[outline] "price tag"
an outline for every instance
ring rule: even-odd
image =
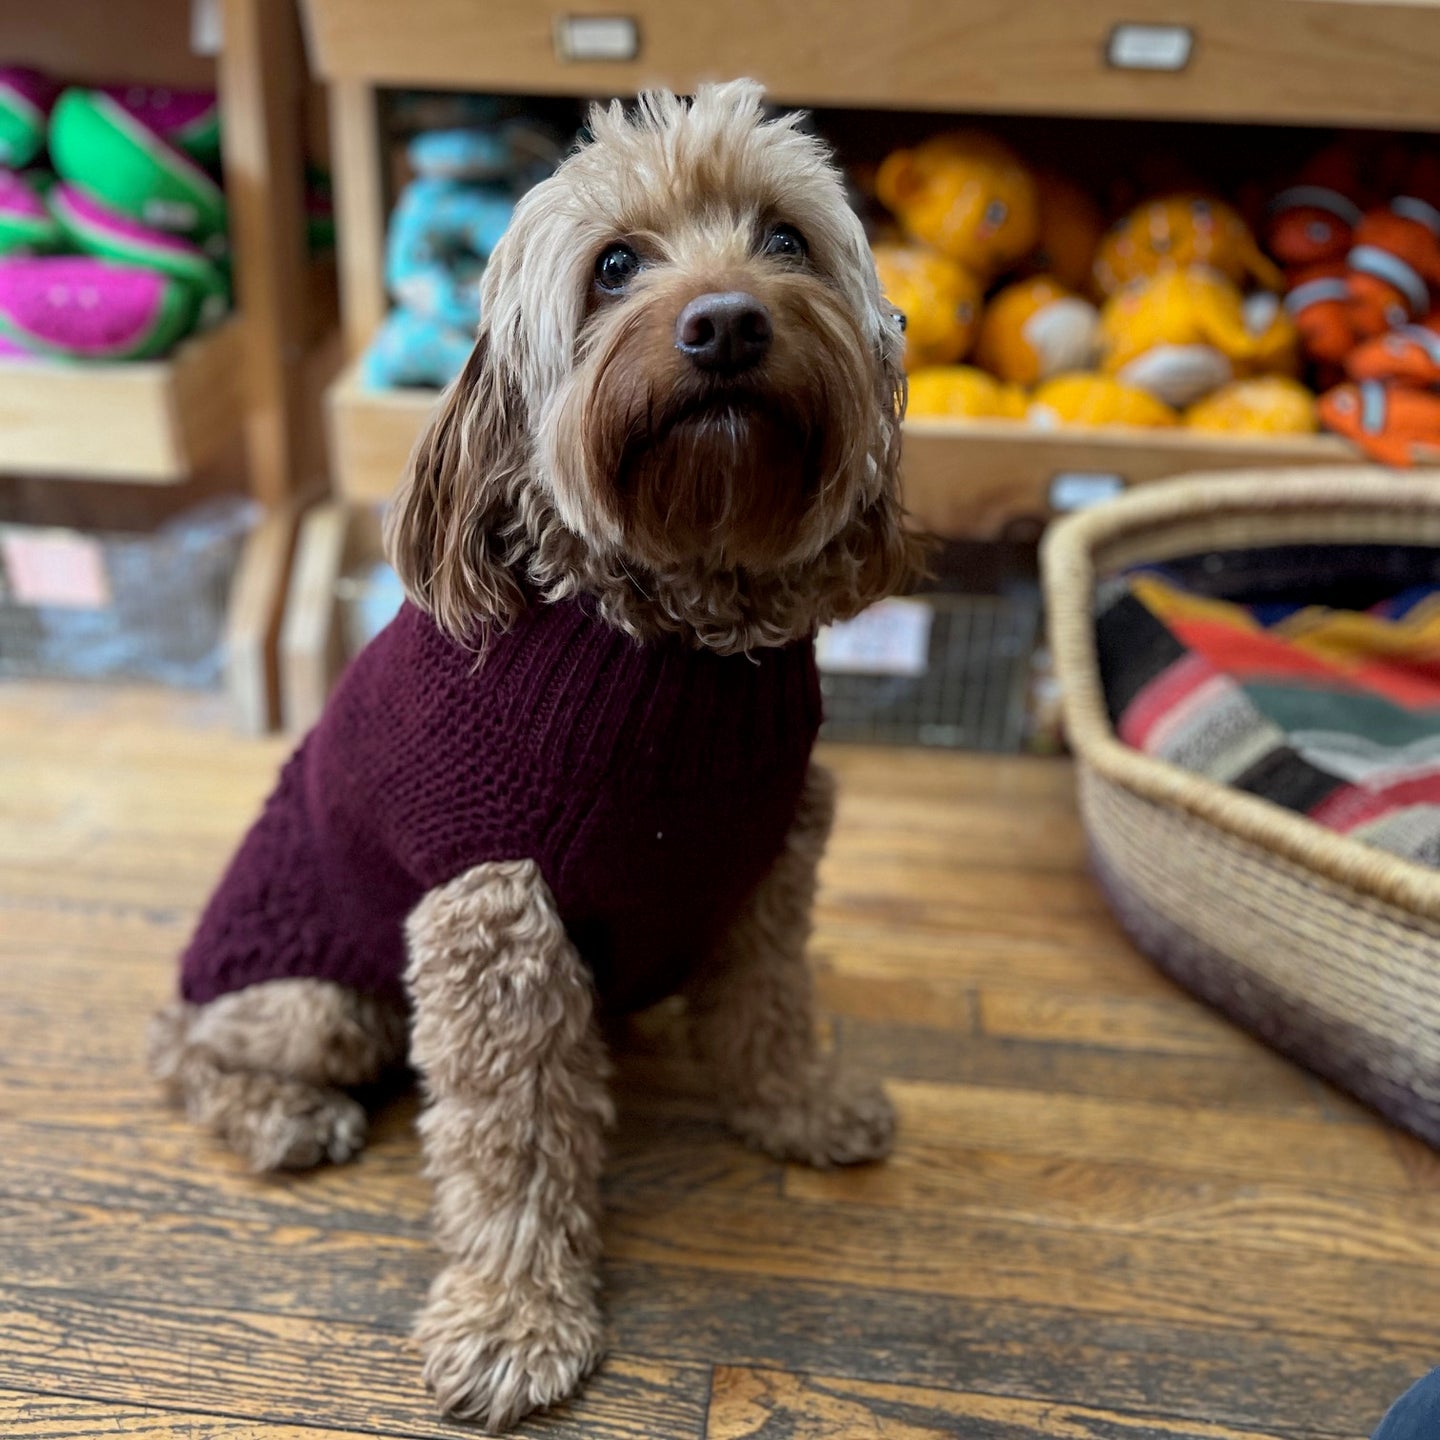
[[[827,673],[903,676],[924,676],[928,667],[929,641],[934,611],[923,601],[894,598],[877,602],[852,619],[823,627],[817,639],[817,664]]]
[[[1108,62],[1113,68],[1165,72],[1177,72],[1185,69],[1191,58],[1194,46],[1194,33],[1190,27],[1181,25],[1123,23],[1115,26],[1110,35],[1106,52]]]
[[[1125,489],[1124,480],[1120,475],[1106,472],[1061,472],[1053,477],[1050,488],[1049,499],[1051,509],[1056,513],[1066,513],[1090,507],[1115,497]]]
[[[554,43],[558,59],[570,62],[626,62],[635,60],[639,53],[639,32],[637,23],[632,17],[585,15],[558,17],[555,24]]]
[[[22,605],[92,610],[104,609],[110,602],[110,588],[102,547],[98,541],[75,532],[59,529],[16,529],[0,532],[0,554],[11,599]]]

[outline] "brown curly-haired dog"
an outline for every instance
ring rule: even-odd
[[[764,121],[759,87],[739,82],[593,112],[590,140],[522,201],[483,278],[483,318],[473,355],[420,443],[389,523],[389,550],[411,598],[395,622],[355,661],[236,856],[182,962],[182,998],[155,1020],[151,1063],[189,1111],[262,1170],[348,1159],[363,1145],[365,1117],[351,1090],[410,1057],[428,1098],[421,1129],[445,1266],[418,1323],[427,1379],[444,1411],[498,1428],[571,1392],[603,1352],[597,1278],[602,1137],[612,1115],[598,1016],[685,993],[695,1042],[729,1121],[746,1140],[784,1158],[823,1166],[881,1157],[891,1145],[893,1115],[879,1086],[836,1075],[815,1044],[805,952],[816,872],[834,811],[831,779],[808,759],[819,719],[814,629],[904,585],[915,557],[895,493],[903,387],[899,322],[881,298],[867,244],[824,149],[790,117]]]

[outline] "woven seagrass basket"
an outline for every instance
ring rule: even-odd
[[[1142,754],[1119,741],[1110,723],[1097,664],[1094,606],[1097,581],[1140,563],[1272,545],[1372,544],[1440,547],[1440,472],[1397,475],[1370,468],[1196,476],[1146,488],[1052,527],[1043,549],[1050,638],[1076,764],[1079,800],[1097,876],[1135,944],[1172,977],[1268,1044],[1340,1085],[1432,1144],[1440,1147],[1440,872],[1324,829],[1296,813]]]

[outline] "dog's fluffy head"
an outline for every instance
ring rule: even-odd
[[[790,116],[764,121],[758,85],[738,82],[701,89],[692,102],[654,91],[628,113],[617,103],[590,113],[590,139],[522,200],[484,275],[478,344],[417,448],[389,521],[390,554],[410,595],[455,636],[472,641],[515,618],[533,593],[553,600],[579,591],[596,596],[607,619],[640,636],[675,631],[722,652],[792,640],[903,585],[916,557],[895,493],[904,385],[899,324],[881,296],[867,242],[824,147]],[[708,319],[684,332],[683,312],[723,296],[742,302],[747,357],[737,365],[702,365],[682,341],[710,335]]]

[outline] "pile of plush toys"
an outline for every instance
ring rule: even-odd
[[[1377,460],[1399,466],[1440,459],[1440,157],[1430,154],[1414,157],[1401,147],[1374,149],[1340,142],[1317,155],[1294,186],[1277,195],[1266,211],[1265,244],[1285,270],[1286,305],[1323,392],[1319,405],[1322,422]]]
[[[412,177],[401,192],[389,221],[385,268],[386,285],[394,306],[364,355],[362,376],[371,387],[442,386],[460,372],[472,348],[479,317],[479,281],[488,257],[505,229],[519,195],[555,169],[566,139],[544,123],[518,117],[500,118],[494,104],[481,97],[452,97],[450,104],[468,107],[463,114],[423,115],[432,119],[460,119],[469,123],[420,131],[405,148]]]
[[[1107,231],[1096,201],[1062,176],[1033,173],[1007,146],[986,134],[944,134],[885,158],[872,185],[894,224],[880,227],[874,247],[883,288],[905,318],[912,415],[1023,418],[1038,426],[1095,425],[1178,426],[1236,433],[1305,433],[1317,425],[1314,397],[1298,380],[1298,331],[1279,300],[1283,275],[1263,254],[1241,216],[1225,203],[1197,194],[1172,194],[1136,206]]]
[[[120,362],[162,355],[190,332],[223,316],[229,308],[225,200],[215,176],[219,160],[219,114],[214,93],[133,86],[64,89],[39,71],[0,67],[0,356],[11,360],[37,357]]]

